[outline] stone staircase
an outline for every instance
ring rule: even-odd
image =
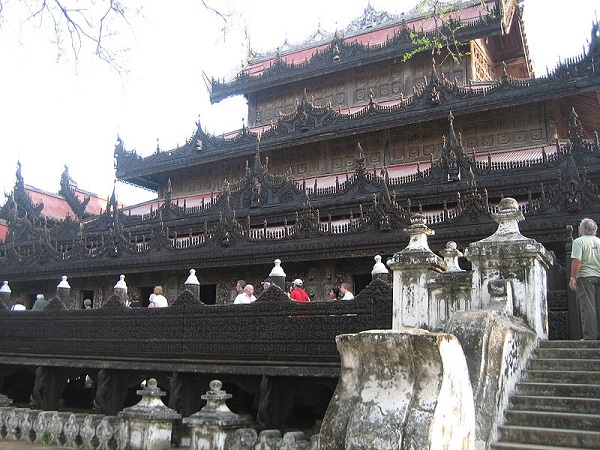
[[[578,449],[600,449],[600,341],[541,341],[510,400],[510,404],[505,416],[505,422],[498,430],[498,441],[491,446],[492,449],[535,449],[539,450]]]

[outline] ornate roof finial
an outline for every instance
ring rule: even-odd
[[[581,144],[583,139],[583,127],[579,119],[574,107],[573,106],[570,114],[569,125],[569,139],[572,144]]]

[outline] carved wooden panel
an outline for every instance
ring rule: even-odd
[[[487,48],[482,40],[472,41],[471,49],[472,55],[473,81],[488,80],[493,80],[497,79],[497,75],[496,75],[493,62],[488,55]]]
[[[250,95],[248,103],[249,107],[249,126],[255,126],[267,124],[277,120],[278,114],[288,114],[296,109],[297,102],[301,101],[306,88],[307,100],[318,106],[325,106],[329,104],[335,109],[368,104],[372,95],[374,101],[380,102],[399,98],[401,95],[408,96],[412,94],[412,88],[424,82],[425,77],[431,76],[432,62],[430,57],[416,56],[404,64],[399,58],[350,69],[344,77],[337,75],[318,77],[299,84],[286,86],[285,90],[278,88],[256,94]],[[439,63],[436,68],[438,75],[443,75],[450,80],[457,80],[462,83],[466,78],[467,56],[458,63],[451,58],[439,58]]]

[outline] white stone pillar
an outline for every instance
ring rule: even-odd
[[[158,387],[156,379],[150,378],[143,389],[136,392],[143,397],[140,402],[133,406],[124,409],[117,415],[124,420],[125,438],[128,442],[128,450],[166,450],[171,448],[171,440],[173,420],[181,419],[181,415],[166,406],[160,398],[167,394]]]
[[[0,287],[0,310],[4,309],[8,309],[8,305],[10,305],[11,293],[12,292],[9,286],[8,281],[4,281],[2,287]]]
[[[281,259],[274,259],[274,266],[269,275],[272,280],[274,284],[280,287],[282,291],[286,292],[285,283],[286,274],[281,266]]]
[[[67,309],[71,309],[72,305],[70,294],[71,289],[70,285],[67,280],[67,276],[61,276],[61,280],[57,286],[57,295],[62,301]]]
[[[200,283],[196,275],[196,270],[194,269],[190,269],[188,278],[186,280],[184,284],[186,289],[190,290],[197,298],[201,300],[200,297]]]
[[[125,275],[120,275],[119,280],[115,285],[113,289],[114,289],[114,294],[118,295],[123,303],[127,306],[127,289],[128,291],[127,285],[125,281]]]
[[[379,254],[374,257],[375,263],[371,272],[372,276],[372,281],[379,279],[388,282],[388,276],[389,272],[387,268],[383,262],[382,264],[382,258]]]
[[[434,231],[428,228],[426,224],[425,216],[421,214],[416,214],[411,217],[411,226],[403,230],[409,235],[410,239],[408,246],[403,250],[394,254],[392,258],[387,261],[387,265],[393,270],[393,317],[392,330],[399,330],[409,326],[419,328],[428,327],[431,319],[429,315],[429,303],[427,282],[432,276],[445,270],[446,266],[443,260],[429,249],[426,235],[433,235]]]
[[[512,297],[514,315],[523,317],[540,338],[544,339],[548,337],[547,286],[547,271],[553,263],[553,257],[542,245],[533,239],[527,238],[520,233],[518,222],[524,219],[516,200],[507,197],[500,202],[498,212],[491,216],[498,224],[498,228],[493,235],[469,245],[464,254],[472,264],[472,299],[474,308],[496,308],[494,297],[502,279],[511,285],[506,287],[507,302]],[[511,311],[510,305],[506,305],[506,310]]]

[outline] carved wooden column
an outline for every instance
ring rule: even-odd
[[[107,415],[115,415],[123,408],[128,386],[127,378],[124,373],[115,370],[103,369],[98,372],[97,390],[94,402],[94,409],[99,413]]]
[[[36,409],[41,409],[47,411],[57,410],[62,393],[67,381],[64,371],[60,368],[39,366],[36,370],[34,385],[31,398],[31,406]]]

